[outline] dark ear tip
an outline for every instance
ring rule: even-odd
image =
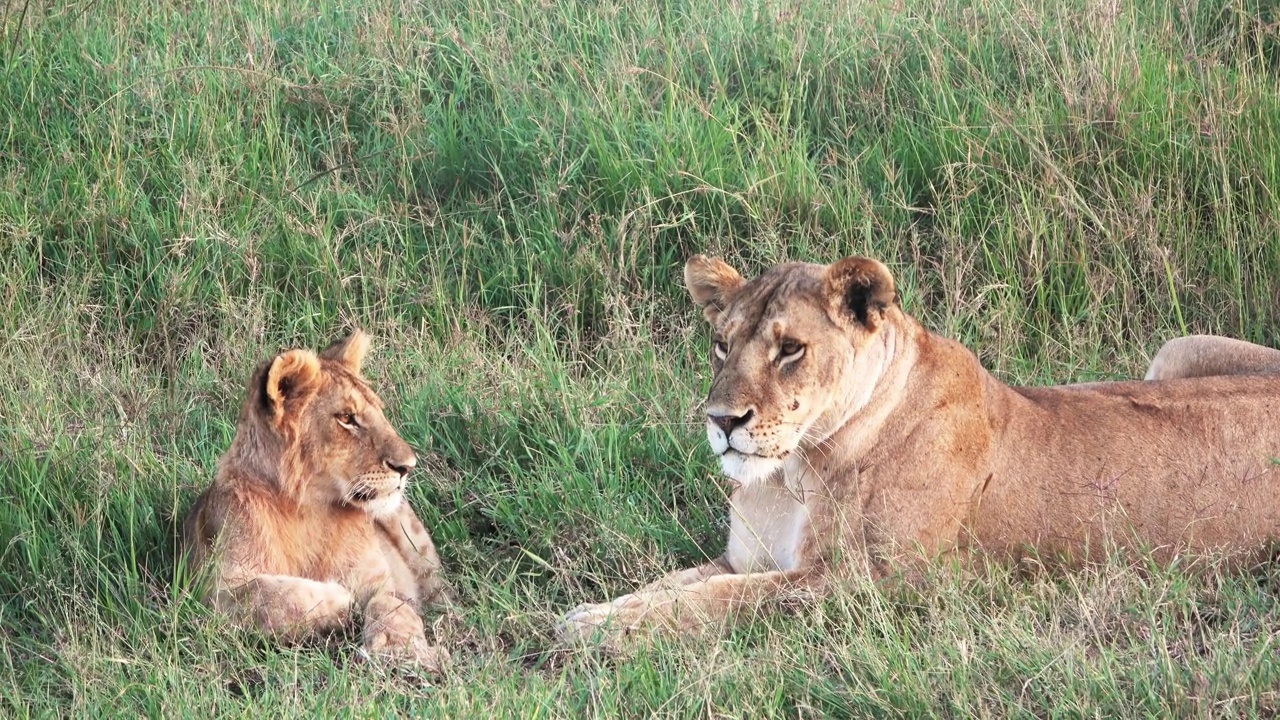
[[[857,275],[880,280],[892,283],[893,279],[890,271],[883,263],[875,259],[863,256],[851,256],[834,263],[830,268],[831,274]]]
[[[272,409],[272,401],[269,396],[267,384],[268,384],[269,370],[273,360],[267,360],[258,365],[251,377],[250,384],[250,391],[254,396],[254,400],[261,410],[270,413]]]
[[[873,324],[872,312],[882,313],[896,302],[897,292],[892,274],[884,264],[874,259],[856,256],[843,259],[828,268],[825,280],[828,295],[846,311],[851,313],[861,325]]]

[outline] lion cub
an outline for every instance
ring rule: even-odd
[[[215,608],[281,639],[291,640],[348,626],[355,610],[361,616],[363,646],[370,654],[411,661],[438,672],[449,653],[427,642],[418,609],[426,603],[451,604],[450,592],[440,577],[440,562],[428,532],[403,497],[407,477],[417,462],[414,453],[383,415],[383,403],[358,373],[370,340],[359,330],[319,354],[301,348],[284,352],[259,367],[250,382],[234,441],[220,460],[213,484],[198,499],[184,522],[183,539],[194,569],[209,568],[212,580],[204,598]]]

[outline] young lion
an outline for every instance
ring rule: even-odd
[[[286,351],[258,368],[251,380],[234,441],[220,460],[214,482],[198,499],[184,522],[184,542],[197,569],[211,563],[212,584],[205,598],[216,608],[277,637],[290,640],[347,626],[356,608],[363,620],[363,644],[368,653],[411,661],[437,672],[448,658],[447,650],[428,644],[418,609],[423,603],[450,603],[449,590],[440,577],[440,563],[428,532],[403,497],[407,476],[416,463],[415,454],[385,419],[381,400],[358,374],[370,341],[358,330],[319,354],[300,349]]]
[[[685,265],[685,285],[715,330],[711,361],[714,376],[706,404],[708,441],[736,488],[730,497],[730,530],[726,552],[712,563],[674,573],[612,603],[579,606],[566,617],[561,630],[573,640],[598,634],[615,643],[634,631],[676,628],[685,631],[796,589],[819,594],[834,580],[857,573],[881,580],[902,571],[912,575],[927,558],[982,552],[1015,559],[1027,551],[1075,562],[1099,555],[1110,541],[1143,543],[1165,558],[1183,549],[1245,553],[1280,534],[1280,466],[1280,377],[1259,375],[1031,388],[1011,388],[990,375],[967,348],[927,330],[899,307],[893,277],[881,262],[855,256],[830,265],[782,264],[749,282],[721,260],[695,256]]]

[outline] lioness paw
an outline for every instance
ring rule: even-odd
[[[635,629],[621,617],[617,607],[611,602],[601,604],[581,604],[565,615],[558,624],[557,633],[562,640],[572,644],[590,644],[594,642],[610,644]]]
[[[558,625],[558,634],[563,641],[574,644],[599,644],[616,647],[624,640],[639,639],[644,630],[660,626],[666,617],[665,611],[672,601],[664,592],[656,595],[640,594],[630,594],[622,596],[609,603],[580,605],[565,615]]]

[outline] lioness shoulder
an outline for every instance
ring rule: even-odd
[[[676,572],[610,603],[579,606],[566,617],[561,629],[572,638],[601,634],[615,642],[646,629],[691,628],[791,592],[823,593],[839,577],[860,574],[879,579],[912,572],[932,557],[981,554],[1015,558],[1027,553],[1073,561],[1088,559],[1110,544],[1143,544],[1166,558],[1184,549],[1230,553],[1253,551],[1280,534],[1279,469],[1271,459],[1280,455],[1280,376],[1247,375],[1035,388],[1012,388],[989,374],[966,347],[927,330],[900,306],[893,276],[882,263],[857,256],[828,265],[793,263],[775,266],[749,282],[723,261],[697,255],[685,265],[685,286],[714,329],[710,354],[712,378],[705,408],[707,441],[735,488],[730,498],[730,527],[724,554],[711,563]]]
[[[232,444],[220,459],[213,483],[196,501],[184,523],[184,540],[192,565],[210,576],[206,600],[235,618],[281,638],[298,638],[344,627],[352,622],[353,610],[361,610],[363,646],[372,654],[401,657],[437,670],[449,654],[426,641],[419,606],[450,601],[431,536],[403,497],[408,476],[416,464],[416,455],[385,418],[382,401],[359,374],[369,344],[367,336],[358,330],[319,354],[301,349],[284,352],[259,367],[252,377]]]

